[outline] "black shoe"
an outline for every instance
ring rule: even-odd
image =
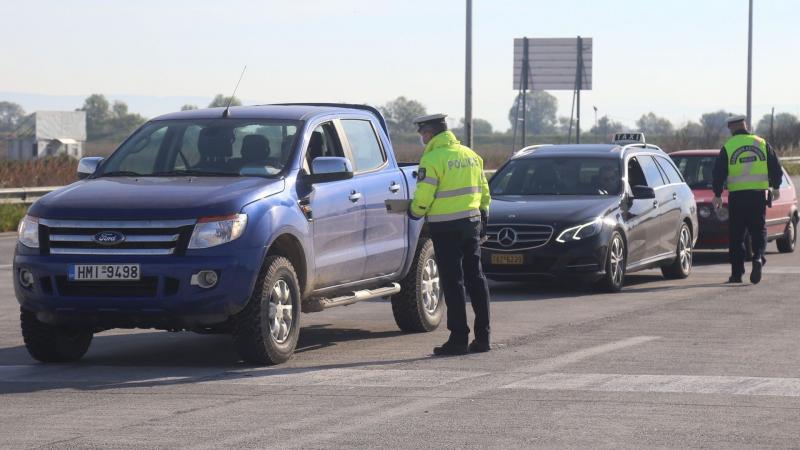
[[[742,276],[740,275],[731,275],[728,280],[727,283],[742,283]]]
[[[447,341],[442,345],[433,349],[433,354],[438,356],[453,355],[464,355],[468,353],[470,348],[465,344],[459,344],[449,341]]]
[[[473,340],[469,345],[469,351],[472,353],[478,353],[487,352],[491,350],[489,342],[483,341]]]
[[[763,263],[761,259],[753,261],[752,270],[750,276],[750,280],[753,284],[757,284],[761,281],[762,275],[762,271]]]

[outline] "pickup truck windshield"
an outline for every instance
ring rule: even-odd
[[[492,179],[490,188],[493,195],[618,195],[622,187],[619,158],[540,157],[512,160],[501,169]]]
[[[299,121],[225,118],[227,119],[203,119],[156,121],[148,123],[138,130],[104,162],[95,177],[126,176],[274,176],[281,172],[289,160],[294,145],[296,133],[300,125]]]

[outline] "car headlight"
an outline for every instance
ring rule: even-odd
[[[700,217],[706,219],[711,217],[712,213],[712,209],[706,206],[700,206],[698,209],[698,213]]]
[[[230,242],[238,238],[243,234],[247,221],[247,214],[234,214],[227,216],[217,216],[200,218],[194,228],[188,248],[191,249],[199,249],[213,247]]]
[[[18,228],[18,238],[19,242],[27,247],[34,248],[39,248],[39,240],[38,219],[39,218],[27,215],[20,221]]]
[[[565,229],[556,239],[557,242],[564,243],[572,241],[576,241],[596,235],[602,230],[603,226],[607,221],[606,219],[598,218],[589,222],[576,226]]]

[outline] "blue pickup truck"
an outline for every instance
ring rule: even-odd
[[[139,127],[109,158],[82,158],[78,167],[79,181],[46,195],[30,207],[20,226],[13,267],[15,294],[21,306],[21,329],[30,356],[44,362],[76,361],[86,354],[94,334],[112,328],[144,328],[205,333],[230,333],[243,360],[257,364],[278,364],[291,357],[300,333],[300,312],[316,312],[369,299],[390,297],[395,321],[404,332],[433,331],[441,321],[443,305],[432,245],[423,223],[386,210],[385,200],[407,200],[414,194],[416,165],[397,163],[383,116],[371,106],[338,104],[285,104],[186,111],[160,116]]]

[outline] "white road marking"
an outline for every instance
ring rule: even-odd
[[[652,341],[659,338],[652,336],[639,336],[605,344],[580,350],[555,357],[545,359],[523,368],[515,370],[515,372],[524,372],[528,373],[532,372],[543,373],[549,372],[573,363],[601,354]]]
[[[533,377],[503,386],[510,389],[553,390],[612,392],[678,393],[738,395],[800,397],[800,378],[774,378],[727,376],[646,375],[605,374],[550,373]]]
[[[250,385],[308,386],[312,385],[327,386],[385,387],[394,388],[419,388],[436,387],[470,378],[487,375],[487,372],[454,371],[444,370],[410,370],[388,369],[356,369],[334,368],[322,370],[308,370],[300,369],[283,371],[279,370],[266,370],[226,372],[221,379],[206,380],[205,383],[216,383]],[[250,375],[254,372],[263,372],[263,375]]]
[[[692,269],[692,273],[699,274],[730,274],[730,265],[714,265],[712,266],[694,266]],[[763,274],[768,275],[773,274],[777,275],[782,274],[800,274],[800,267],[794,266],[771,266],[768,264],[763,269]],[[747,264],[745,268],[749,267]]]

